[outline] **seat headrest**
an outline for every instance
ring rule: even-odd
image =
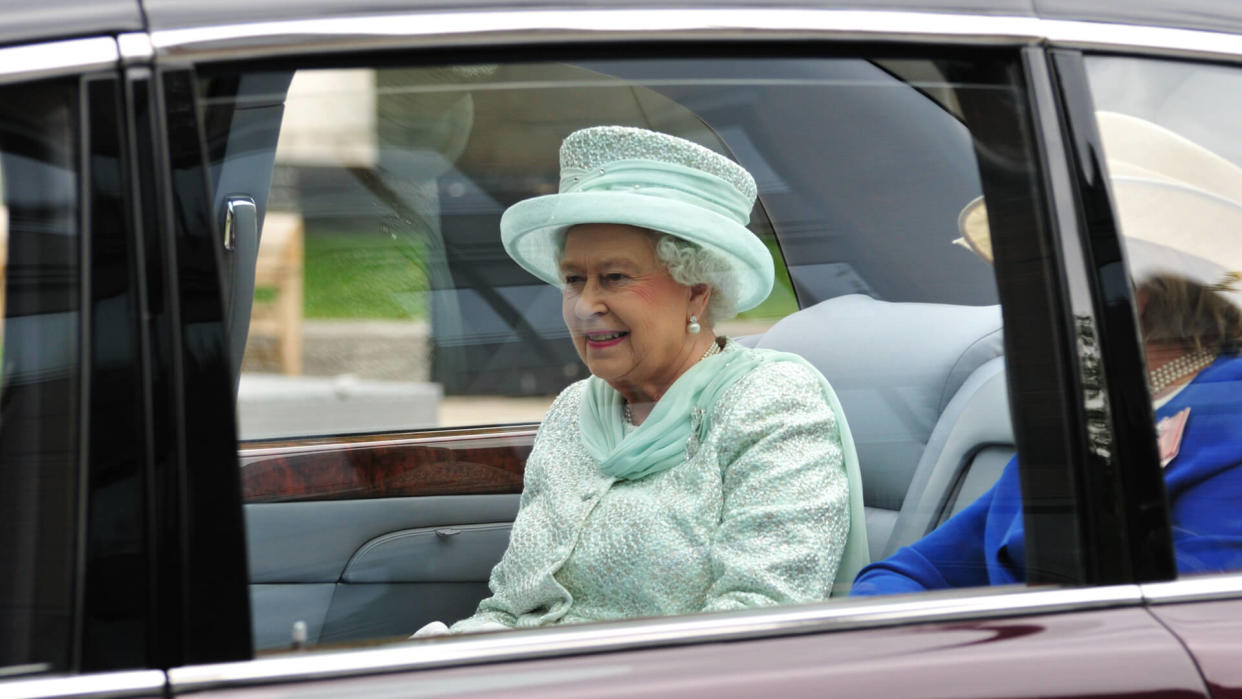
[[[868,506],[899,510],[926,443],[943,409],[976,367],[1003,353],[1000,306],[969,306],[879,301],[863,295],[847,295],[826,300],[782,319],[757,340],[756,346],[798,353],[818,368],[837,391],[855,440],[864,481],[864,497]]]

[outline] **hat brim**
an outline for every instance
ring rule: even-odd
[[[1196,188],[1168,182],[1116,177],[1113,181],[1113,195],[1120,214],[1120,228],[1127,242],[1127,252],[1132,278],[1141,281],[1156,274],[1175,273],[1208,286],[1219,286],[1242,269],[1242,204]],[[1149,245],[1135,245],[1133,241],[1141,241]]]
[[[1242,290],[1233,289],[1230,282],[1242,269],[1242,204],[1170,178],[1137,177],[1126,173],[1135,171],[1125,163],[1109,161],[1112,193],[1125,243],[1130,276],[1138,284],[1155,276],[1173,274],[1221,291],[1242,308]],[[960,213],[958,224],[965,245],[986,261],[992,262],[990,232],[986,206],[981,196],[970,202]]]
[[[502,242],[508,254],[522,267],[540,279],[555,286],[562,286],[557,260],[564,233],[572,226],[591,223],[631,225],[670,234],[699,245],[720,255],[732,267],[737,283],[737,310],[742,311],[758,306],[771,292],[774,280],[774,264],[770,253],[754,233],[734,220],[699,206],[672,199],[613,190],[563,193],[541,196],[519,202],[504,212],[500,224]]]

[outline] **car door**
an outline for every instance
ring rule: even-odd
[[[155,609],[156,589],[148,514],[158,507],[151,480],[150,404],[142,309],[151,308],[141,280],[138,191],[133,182],[128,93],[115,32],[142,28],[137,4],[99,3],[96,13],[57,23],[34,9],[5,18],[2,80],[5,106],[0,129],[0,164],[4,185],[2,263],[4,326],[0,397],[0,514],[4,520],[5,573],[0,590],[0,693],[8,696],[58,696],[104,692],[122,696],[160,696],[166,683],[156,649],[163,634]]]
[[[733,331],[753,343],[788,341],[787,329],[804,338],[819,339],[814,313],[840,310],[857,300],[868,314],[887,308],[892,298],[918,298],[946,306],[969,306],[975,295],[947,296],[943,284],[930,297],[904,296],[890,287],[867,289],[883,277],[859,272],[871,247],[844,235],[833,238],[786,223],[816,221],[827,212],[798,213],[797,168],[774,156],[782,148],[751,134],[773,132],[728,129],[728,109],[692,94],[711,95],[704,87],[745,69],[726,65],[726,74],[681,70],[674,82],[659,85],[657,70],[670,52],[718,62],[736,36],[712,20],[695,37],[723,41],[719,46],[685,44],[684,16],[657,33],[638,35],[668,42],[646,46],[620,28],[650,27],[651,16],[606,14],[608,32],[574,35],[602,52],[542,44],[543,34],[493,34],[495,17],[479,15],[464,36],[461,25],[438,26],[425,15],[410,15],[404,26],[387,18],[383,30],[360,31],[360,23],[312,27],[331,42],[304,44],[305,35],[272,26],[210,26],[207,33],[155,31],[157,52],[145,50],[151,37],[141,33],[5,48],[4,86],[13,109],[0,129],[5,181],[5,340],[0,441],[5,516],[9,519],[3,551],[12,558],[2,594],[5,610],[2,693],[15,696],[91,695],[152,695],[166,692],[164,668],[171,668],[173,692],[284,693],[290,691],[463,692],[561,691],[567,693],[649,690],[680,694],[690,686],[730,691],[757,690],[781,683],[795,691],[817,692],[830,682],[862,692],[982,694],[1016,693],[1065,694],[1108,691],[1129,694],[1154,688],[1203,694],[1204,682],[1218,693],[1236,686],[1232,662],[1237,628],[1230,622],[1237,586],[1237,576],[1213,575],[1159,583],[1145,582],[1171,576],[1159,507],[1151,508],[1151,473],[1159,473],[1149,414],[1127,418],[1122,409],[1100,412],[1097,358],[1103,357],[1110,404],[1146,405],[1148,401],[1133,339],[1133,302],[1125,284],[1116,285],[1117,241],[1106,214],[1115,204],[1088,165],[1109,155],[1090,133],[1095,122],[1083,98],[1102,103],[1097,85],[1089,89],[1093,59],[1117,56],[1087,53],[1084,69],[1077,53],[1056,52],[1050,60],[1037,46],[1047,37],[1035,31],[1023,38],[995,39],[1003,25],[985,22],[964,33],[971,47],[929,48],[925,42],[910,43],[910,27],[930,18],[910,15],[897,27],[880,22],[863,27],[876,44],[857,44],[858,21],[830,14],[799,15],[783,32],[772,30],[772,15],[731,20],[770,31],[759,49],[747,43],[748,60],[757,51],[787,56],[789,33],[819,26],[816,35],[832,51],[797,53],[796,64],[827,58],[863,58],[939,105],[951,104],[961,84],[915,75],[929,66],[909,57],[931,62],[979,52],[978,42],[988,44],[987,60],[1025,70],[1023,81],[982,80],[983,86],[1009,85],[1009,102],[1031,112],[992,124],[990,132],[969,110],[961,113],[980,143],[980,186],[1015,194],[1011,212],[999,206],[998,244],[997,289],[1008,337],[1005,354],[972,366],[971,376],[953,386],[985,392],[997,375],[973,374],[999,365],[1020,368],[1021,379],[999,374],[1001,388],[1013,388],[1015,434],[982,431],[967,399],[979,396],[995,415],[998,397],[985,393],[949,397],[942,403],[917,399],[914,382],[885,386],[879,399],[865,391],[883,374],[897,374],[891,362],[871,375],[857,372],[869,353],[845,357],[844,365],[856,371],[833,374],[842,394],[853,393],[851,415],[896,395],[893,405],[920,409],[899,414],[902,430],[860,418],[860,437],[876,440],[866,461],[881,464],[885,452],[922,452],[901,478],[885,470],[867,484],[871,517],[895,544],[910,540],[970,498],[987,479],[985,452],[1003,461],[1016,441],[1033,464],[1036,487],[1028,502],[1039,504],[1045,525],[1028,535],[1031,568],[1048,580],[1117,584],[1097,587],[966,591],[954,594],[878,602],[839,602],[728,615],[627,622],[420,643],[376,649],[251,660],[253,628],[251,606],[279,619],[267,650],[276,650],[310,612],[322,609],[323,594],[304,601],[294,592],[261,600],[253,590],[253,571],[283,549],[323,547],[331,554],[306,558],[367,563],[367,574],[390,575],[389,564],[415,560],[414,569],[461,538],[455,523],[482,524],[500,516],[489,506],[473,510],[461,496],[461,480],[477,483],[503,470],[510,504],[533,422],[502,417],[518,426],[488,427],[481,403],[463,409],[476,426],[446,433],[374,434],[375,424],[351,429],[352,435],[316,433],[240,446],[258,458],[316,455],[328,464],[323,471],[339,470],[342,450],[355,452],[346,480],[323,479],[317,497],[329,496],[345,509],[291,517],[278,545],[258,548],[269,540],[261,535],[246,562],[243,518],[238,482],[233,394],[235,377],[230,310],[239,306],[233,279],[248,272],[225,254],[230,202],[220,197],[224,176],[213,173],[206,110],[195,103],[213,99],[199,76],[185,70],[219,71],[240,56],[251,60],[283,58],[284,64],[233,65],[234,70],[307,68],[330,69],[459,65],[465,53],[485,64],[465,48],[484,34],[505,42],[537,44],[539,56],[516,44],[505,55],[485,54],[487,61],[567,65],[617,79],[647,107],[654,98],[636,86],[686,107],[711,128],[698,131],[694,120],[660,122],[661,128],[693,134],[729,151],[766,177],[765,206],[777,213],[755,223],[762,235],[769,226],[790,271],[789,293],[812,315],[800,315],[787,306],[762,322]],[[400,460],[440,469],[429,490],[447,499],[391,502],[399,514],[387,540],[349,528],[362,486],[403,494],[399,478],[381,476]],[[902,210],[895,198],[868,200],[866,186],[842,191],[867,202],[862,212],[828,228],[837,232],[883,219],[890,229],[893,221],[877,214]],[[923,469],[929,445],[944,442],[938,460],[957,460],[958,426],[971,433],[965,469]],[[522,388],[548,379],[513,356],[497,364],[494,372]],[[1114,478],[1108,468],[1084,475],[1081,464],[1146,464],[1147,486],[1142,475]],[[376,596],[379,611],[424,603],[408,591]],[[328,578],[327,609],[343,584],[394,587],[391,580],[341,580],[340,574]],[[390,541],[419,540],[435,540],[434,547],[399,548],[396,555],[365,557]],[[455,191],[471,205],[478,204],[468,186],[475,178],[442,181],[446,201]],[[264,97],[250,106],[269,113],[286,98],[277,87],[266,92],[233,94]],[[445,580],[401,579],[397,583],[442,584],[446,599],[460,583],[479,585],[456,574]],[[1229,68],[1227,51],[1191,64],[1191,72]],[[280,482],[279,468],[270,468],[266,493],[286,499],[294,489]],[[849,83],[800,73],[775,76],[795,85]],[[729,84],[743,92],[781,81],[750,74]],[[272,155],[270,139],[236,143],[260,161]],[[546,28],[547,16],[520,24],[520,14],[504,16],[504,33],[524,26]],[[476,299],[469,307],[512,318],[511,307]],[[841,259],[826,256],[822,238],[856,248]],[[898,258],[877,255],[871,266],[935,258],[935,252]],[[460,288],[468,287],[452,278],[443,305],[462,304]],[[402,209],[363,184],[365,190],[389,205],[389,237]],[[473,276],[474,292],[486,296],[492,268],[484,264],[485,274]],[[430,598],[420,609],[448,616],[453,604]],[[933,333],[920,325],[917,351],[931,355]],[[233,206],[232,230],[236,236],[247,214],[243,199]],[[955,234],[937,213],[928,240]],[[617,62],[615,48],[623,45],[649,64]],[[979,279],[964,257],[948,276]],[[142,22],[135,13],[109,30],[139,31]],[[516,315],[537,332],[546,310]],[[1015,132],[1044,145],[1040,151],[1004,139]],[[281,299],[280,288],[255,293],[252,304]],[[1055,320],[1072,311],[1077,317],[1075,337]],[[1014,663],[1013,656],[1041,658],[1037,673]],[[1123,460],[1111,451],[1125,434],[1132,450]],[[943,169],[932,169],[948,191],[959,185]],[[918,498],[914,519],[895,493]],[[581,18],[562,18],[565,32],[582,31]],[[932,307],[919,306],[919,314],[947,327]],[[367,626],[354,642],[365,643],[382,634]],[[466,392],[459,376],[434,382]],[[1052,44],[1077,50],[1076,40],[1051,38]],[[440,55],[431,43],[455,47],[454,56]],[[493,452],[506,455],[511,465],[494,467]],[[474,441],[479,451],[443,449]],[[910,203],[919,191],[893,187]],[[506,174],[522,174],[532,164],[524,160]],[[276,584],[318,584],[312,580],[277,579]],[[289,480],[302,485],[312,480],[299,475],[294,468]],[[1068,125],[1063,131],[1049,115],[1065,115]],[[1027,164],[1007,172],[993,166],[1017,162]],[[251,199],[264,196],[260,186],[247,185]],[[862,291],[869,300],[853,299],[841,291]],[[756,166],[769,157],[776,164],[769,172]],[[271,267],[289,269],[289,260],[278,257]],[[60,27],[55,30],[90,35],[90,30]],[[766,111],[752,108],[748,127]],[[992,146],[1009,144],[1010,160]],[[340,60],[323,56],[346,46]],[[775,111],[778,103],[762,98],[758,103]],[[343,623],[353,624],[355,610],[346,610]],[[813,118],[824,114],[808,108],[800,116]],[[481,259],[490,264],[495,252],[482,251]],[[290,564],[276,559],[274,568],[286,571]],[[1205,107],[1194,116],[1201,118],[1216,113]],[[487,558],[472,545],[471,559]],[[558,84],[581,87],[562,75]],[[446,335],[459,344],[466,332]],[[18,42],[24,35],[11,29],[9,37]],[[764,61],[746,61],[745,68],[759,67]],[[1187,51],[1185,43],[1162,49]],[[1069,531],[1070,540],[1048,536]],[[1038,186],[1032,172],[1048,178]],[[562,381],[573,380],[561,364]],[[503,401],[509,410],[525,403]],[[899,487],[906,477],[915,490]],[[260,181],[269,174],[254,166]],[[947,41],[941,33],[923,38]],[[328,539],[339,532],[344,544]],[[434,376],[451,377],[447,368]],[[875,81],[854,84],[875,88]]]
[[[1233,190],[1238,182],[1238,150],[1242,135],[1228,116],[1242,91],[1236,56],[1225,56],[1222,61],[1205,61],[1203,55],[1174,58],[1096,52],[1060,58],[1082,77],[1076,98],[1085,106],[1081,128],[1101,133],[1100,153],[1117,214],[1115,224],[1124,235],[1126,263],[1133,280],[1164,274],[1212,289],[1201,305],[1209,303],[1212,296],[1237,304],[1237,238],[1232,224],[1237,206]],[[1221,572],[1236,569],[1236,558],[1215,569],[1201,564],[1195,553],[1180,554],[1177,580],[1143,586],[1152,614],[1176,634],[1192,654],[1214,695],[1226,696],[1239,691],[1239,676],[1234,662],[1240,629],[1236,619],[1240,583],[1237,576]],[[1219,169],[1209,177],[1195,177],[1186,172],[1154,189],[1149,178],[1135,176],[1131,163],[1142,156],[1124,134],[1141,129],[1148,134],[1146,144],[1178,144],[1164,153],[1165,170],[1192,162],[1213,162]],[[1238,519],[1231,504],[1217,510],[1210,500],[1197,506],[1202,521],[1191,523],[1186,516],[1185,496],[1174,502],[1175,538],[1190,542],[1208,531],[1221,542],[1235,541]],[[1136,192],[1140,187],[1162,200],[1164,207],[1179,214],[1177,229],[1184,235],[1199,234],[1204,240],[1195,245],[1148,235],[1150,220],[1136,215]],[[1194,312],[1185,310],[1179,317],[1180,328],[1168,341],[1200,343],[1223,363],[1237,351],[1233,339],[1219,345],[1193,327]],[[1184,446],[1162,449],[1160,465],[1172,479],[1176,469],[1188,469],[1197,463]],[[1190,406],[1186,414],[1186,426],[1214,420],[1211,404]],[[1160,398],[1160,378],[1153,372],[1147,386],[1153,397]],[[1232,435],[1237,421],[1230,420],[1221,434]],[[1210,379],[1209,366],[1199,376]],[[1231,384],[1224,378],[1219,383],[1227,388]],[[1171,485],[1170,498],[1178,495]]]
[[[213,108],[249,99],[226,86],[294,68],[280,128],[284,139],[296,87],[312,114],[329,115],[331,105],[364,105],[332,116],[330,130],[303,138],[303,151],[278,141],[273,162],[302,163],[287,196],[303,227],[303,275],[311,275],[311,245],[327,245],[326,259],[365,258],[368,270],[396,269],[368,289],[429,320],[431,395],[553,391],[582,374],[556,350],[555,293],[509,271],[487,233],[506,203],[555,186],[554,144],[575,124],[629,120],[691,136],[731,154],[760,175],[763,210],[751,224],[780,247],[795,305],[780,307],[748,333],[757,345],[851,327],[822,320],[876,316],[882,329],[911,303],[922,317],[940,320],[964,307],[1001,318],[1011,434],[976,438],[946,474],[927,452],[966,429],[973,373],[1001,355],[975,356],[965,376],[951,370],[968,352],[930,342],[968,324],[956,317],[938,327],[900,325],[911,334],[881,345],[919,358],[860,372],[861,361],[887,357],[849,344],[834,354],[845,368],[829,375],[867,442],[863,461],[886,464],[864,477],[876,533],[916,538],[983,485],[972,483],[977,447],[1022,453],[1028,580],[1052,589],[978,590],[889,602],[840,602],[721,616],[634,621],[221,665],[187,665],[169,670],[173,691],[244,692],[250,684],[414,671],[324,684],[325,691],[384,691],[392,685],[507,691],[599,679],[613,689],[677,690],[692,666],[695,681],[739,687],[773,678],[767,652],[780,656],[781,681],[882,683],[893,692],[962,694],[962,677],[942,668],[976,661],[1012,672],[1011,655],[1038,652],[1043,673],[1028,678],[1031,693],[1132,692],[1152,685],[1200,694],[1204,688],[1185,650],[1144,610],[1136,583],[1172,574],[1158,470],[1120,477],[1108,465],[1132,453],[1092,448],[1138,434],[1154,446],[1153,432],[1091,408],[1139,378],[1136,347],[1124,345],[1124,311],[1133,307],[1124,284],[1102,305],[1098,277],[1078,208],[1083,164],[1059,124],[1064,76],[1053,71],[1036,35],[940,49],[909,43],[877,21],[869,44],[833,43],[847,36],[827,12],[819,43],[790,45],[786,27],[744,47],[720,27],[688,33],[720,45],[685,43],[684,27],[649,33],[574,33],[585,45],[556,49],[508,14],[494,52],[474,54],[465,45],[499,18],[482,12],[436,32],[426,16],[313,25],[325,43],[300,44],[278,23],[230,29],[161,29],[158,12],[153,42],[167,62],[165,107],[199,119],[210,169]],[[271,650],[305,630],[312,642],[396,636],[432,615],[450,620],[472,606],[512,509],[532,423],[496,429],[477,417],[469,430],[419,430],[375,424],[280,435],[241,446],[243,492],[285,501],[317,490],[304,502],[253,503],[247,510],[252,606],[274,622],[253,632]],[[326,383],[273,382],[282,413],[313,423],[325,401],[384,403],[385,388],[359,378]],[[989,201],[996,255],[993,270],[952,244],[962,206],[982,193]],[[1079,642],[1108,650],[1122,637],[1141,639],[1124,672],[1080,651]],[[346,247],[331,247],[331,224],[312,232],[311,213],[366,229]],[[896,647],[904,672],[883,677],[866,662]],[[562,19],[570,33],[584,21],[632,23],[638,16],[621,12]],[[258,245],[261,252],[281,176],[274,171]],[[939,494],[907,513],[905,500],[916,483]],[[381,98],[394,99],[422,121],[396,123]],[[192,184],[173,196],[211,202],[220,192]],[[383,346],[358,323],[345,344]],[[367,416],[368,408],[350,406],[329,425]],[[1106,396],[1089,378],[1105,358]],[[426,268],[418,287],[400,276],[411,266]],[[858,314],[849,291],[879,303]],[[326,79],[315,88],[297,85],[302,74]],[[217,221],[201,239],[226,239]],[[395,401],[383,416],[416,411]],[[872,391],[885,373],[904,380]],[[419,396],[416,386],[400,386],[401,400]],[[587,658],[539,660],[571,650]],[[516,664],[450,670],[499,660]],[[615,59],[622,44],[633,61]]]

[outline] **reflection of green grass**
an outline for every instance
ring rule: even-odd
[[[424,271],[423,249],[405,237],[399,244],[389,236],[371,232],[355,233],[338,230],[318,230],[306,235],[304,246],[304,309],[306,318],[354,318],[405,319],[426,317],[425,292],[428,287]],[[776,277],[773,291],[761,305],[738,315],[744,319],[779,318],[798,310],[788,273],[774,242],[768,238],[767,244],[776,262]],[[259,288],[255,293],[255,301],[261,303],[274,301],[275,289]]]
[[[737,316],[741,319],[763,319],[783,317],[798,310],[797,302],[787,270],[779,250],[774,240],[768,238],[764,240],[775,261],[775,281],[773,290],[764,302],[752,309],[742,312]]]
[[[305,240],[304,302],[305,314],[307,318],[394,318],[405,319],[425,316],[425,292],[427,288],[422,247],[403,239],[400,245],[388,236],[370,233],[324,232],[307,236]]]

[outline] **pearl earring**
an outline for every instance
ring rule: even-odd
[[[701,326],[696,316],[691,314],[687,328],[688,332],[693,335],[699,334],[701,330]]]

